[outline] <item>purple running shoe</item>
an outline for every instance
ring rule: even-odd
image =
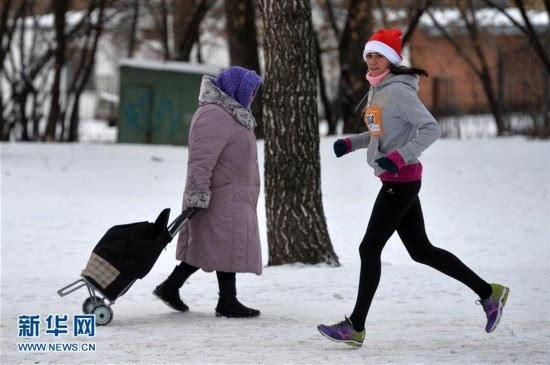
[[[365,336],[365,329],[359,332],[355,331],[351,322],[346,316],[344,321],[329,326],[321,324],[317,328],[321,334],[332,341],[344,343],[350,346],[357,347],[361,347],[363,343]]]
[[[504,306],[505,306],[510,291],[507,287],[497,284],[491,284],[492,290],[491,296],[484,300],[479,300],[475,303],[481,304],[484,310],[487,317],[487,323],[485,329],[487,333],[491,333],[497,326],[501,318]]]

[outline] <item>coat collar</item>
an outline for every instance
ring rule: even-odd
[[[207,104],[215,104],[222,107],[237,121],[247,128],[252,130],[256,126],[256,122],[250,110],[243,107],[242,105],[215,86],[213,77],[205,75],[203,76],[199,95],[199,106]]]

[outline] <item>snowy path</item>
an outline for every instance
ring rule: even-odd
[[[78,277],[99,237],[112,225],[155,218],[164,207],[179,211],[185,173],[186,149],[176,147],[69,144],[1,144],[1,363],[425,363],[548,363],[550,359],[550,199],[550,143],[516,139],[454,141],[441,139],[422,158],[425,170],[421,197],[429,237],[433,243],[454,253],[486,280],[506,283],[512,290],[500,327],[491,335],[484,334],[483,310],[474,304],[476,297],[467,288],[427,267],[412,262],[396,235],[390,240],[383,254],[382,280],[367,322],[367,336],[363,348],[357,350],[327,341],[317,333],[316,324],[337,322],[353,309],[359,268],[358,247],[380,184],[365,164],[363,151],[337,160],[331,153],[333,138],[322,139],[323,187],[324,205],[331,237],[342,266],[338,268],[295,265],[265,268],[263,276],[238,275],[239,296],[244,303],[262,310],[262,317],[251,320],[224,319],[213,316],[218,293],[215,275],[199,272],[185,285],[181,295],[192,310],[184,314],[175,313],[153,298],[151,291],[173,268],[175,245],[171,245],[148,276],[134,285],[114,306],[114,320],[109,326],[98,328],[93,342],[97,345],[95,353],[18,353],[16,343],[29,340],[18,338],[18,314],[78,314],[86,292],[80,291],[60,299],[55,292]],[[267,260],[263,196],[258,207],[263,244],[264,264]],[[74,342],[71,336],[40,335],[39,342]],[[263,163],[263,143],[259,143],[261,167]]]

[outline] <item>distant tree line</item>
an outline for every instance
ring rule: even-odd
[[[3,86],[0,90],[0,123],[1,139],[60,141],[78,141],[79,101],[93,71],[99,40],[106,35],[114,36],[126,51],[126,56],[131,58],[145,41],[139,30],[145,18],[150,24],[148,38],[156,41],[158,53],[166,60],[192,61],[207,62],[201,52],[202,43],[209,40],[201,36],[205,31],[225,38],[229,47],[230,63],[263,72],[260,56],[264,41],[264,28],[261,24],[259,0],[54,0],[47,1],[27,0],[4,0],[0,6],[0,77]],[[549,12],[549,1],[495,0],[408,0],[404,1],[384,0],[369,1],[355,0],[312,0],[310,5],[321,17],[313,22],[321,118],[327,121],[329,135],[336,133],[339,122],[345,133],[360,132],[363,127],[354,111],[369,86],[364,76],[366,68],[360,56],[366,39],[378,27],[398,26],[404,30],[403,43],[407,44],[418,25],[422,15],[427,14],[437,28],[471,68],[482,85],[497,127],[498,135],[504,135],[512,132],[503,115],[494,78],[490,71],[485,52],[479,41],[483,28],[476,14],[478,9],[489,8],[502,13],[523,35],[548,74],[550,67],[548,52],[549,30],[537,32],[528,15],[529,9]],[[550,136],[549,100],[547,91],[542,110],[532,110],[534,121],[533,134]],[[435,10],[443,8],[460,10],[461,21],[451,27],[440,23],[433,15]],[[257,135],[263,139],[262,102],[252,106],[258,122]],[[69,86],[62,87],[63,68],[70,63],[72,80],[65,80]],[[467,34],[470,39],[471,50],[456,41],[457,34]],[[511,9],[521,12],[521,21],[509,15]],[[54,21],[48,25],[44,24],[43,14],[50,14]],[[80,19],[67,22],[69,11],[73,18],[76,9]]]

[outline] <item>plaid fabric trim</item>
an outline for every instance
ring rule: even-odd
[[[117,278],[120,273],[117,269],[101,257],[94,253],[92,253],[90,258],[85,269],[83,270],[82,274],[90,277],[93,279],[104,289],[109,285]]]

